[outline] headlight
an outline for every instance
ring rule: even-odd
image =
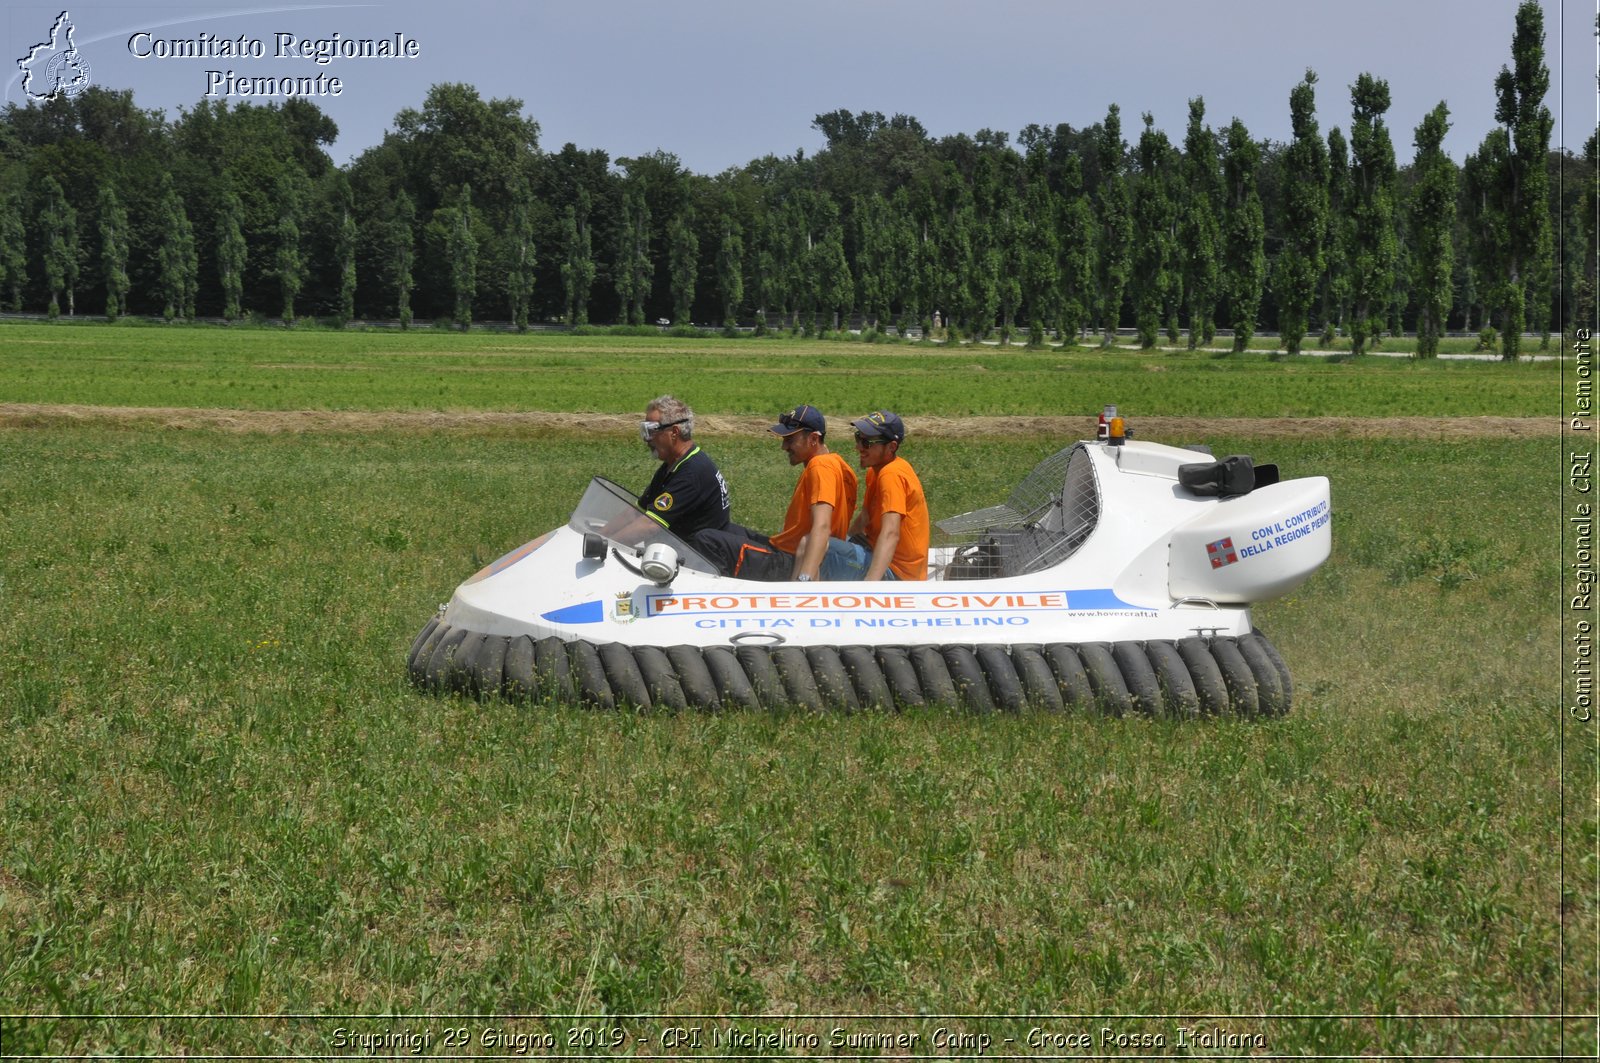
[[[640,569],[647,578],[658,585],[664,586],[670,583],[676,576],[679,564],[678,556],[672,547],[664,543],[653,543],[646,547],[642,555]]]

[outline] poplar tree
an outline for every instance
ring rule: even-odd
[[[62,294],[66,296],[70,315],[73,302],[73,292],[78,272],[78,236],[76,211],[66,199],[64,191],[54,177],[46,175],[41,184],[41,199],[40,224],[43,246],[44,273],[49,294],[48,316],[53,319],[59,316]]]
[[[1202,97],[1189,100],[1189,121],[1184,141],[1183,182],[1183,201],[1180,224],[1181,286],[1189,324],[1188,349],[1211,344],[1215,334],[1215,310],[1219,295],[1221,236],[1218,220],[1222,213],[1221,181],[1215,133],[1204,124],[1205,107]]]
[[[1222,237],[1224,253],[1220,277],[1221,289],[1227,300],[1230,324],[1234,332],[1232,351],[1246,351],[1256,326],[1266,271],[1264,244],[1265,230],[1262,206],[1256,184],[1256,171],[1261,153],[1241,121],[1235,118],[1228,128],[1223,164],[1226,202]]]
[[[991,212],[988,226],[991,242],[991,259],[994,264],[995,294],[1000,326],[1000,341],[1009,346],[1023,298],[1023,283],[1025,251],[1022,202],[1018,192],[1016,168],[1017,156],[1008,149],[1001,148],[1002,153],[997,160],[997,179],[991,199]]]
[[[1501,178],[1510,166],[1510,140],[1505,128],[1495,128],[1488,133],[1477,151],[1464,160],[1461,174],[1462,196],[1460,209],[1467,238],[1465,248],[1470,261],[1469,271],[1474,291],[1483,312],[1484,340],[1496,325],[1505,326],[1506,302],[1515,299],[1520,303],[1520,289],[1507,285],[1505,280],[1513,238],[1502,192]]]
[[[797,300],[801,287],[799,263],[807,238],[804,220],[794,196],[789,196],[768,213],[762,229],[758,262],[758,331],[764,328],[766,314],[770,309],[778,314],[780,327],[797,328],[797,318],[791,316],[797,311]]]
[[[1309,313],[1323,272],[1328,210],[1328,159],[1315,116],[1315,73],[1307,69],[1304,80],[1291,91],[1290,100],[1293,139],[1284,155],[1281,211],[1282,247],[1276,265],[1274,289],[1279,306],[1279,327],[1286,352],[1297,355],[1309,326]]]
[[[446,249],[451,265],[452,289],[454,296],[454,323],[463,330],[470,330],[473,314],[473,303],[477,293],[477,259],[479,247],[474,230],[474,217],[471,186],[463,183],[447,220]]]
[[[808,337],[818,334],[819,328],[820,304],[823,298],[820,291],[820,236],[815,230],[817,209],[816,196],[803,192],[800,198],[805,201],[804,206],[796,206],[796,212],[801,218],[803,243],[791,263],[790,287],[804,335]]]
[[[562,305],[561,320],[570,326],[577,326],[573,308],[576,278],[572,257],[577,248],[579,238],[576,220],[575,206],[569,203],[562,209],[559,236],[564,255],[560,268],[562,288]]]
[[[721,230],[716,261],[718,288],[721,298],[724,329],[731,334],[737,327],[739,310],[744,298],[743,260],[744,256],[743,229],[733,211],[732,201],[724,205],[721,221]]]
[[[896,325],[898,337],[907,338],[911,322],[917,319],[920,311],[918,274],[920,269],[919,245],[915,220],[912,216],[908,189],[900,187],[890,201],[889,220],[890,229],[889,250],[889,268],[892,279],[890,306],[897,309]]]
[[[1352,225],[1349,264],[1352,304],[1350,327],[1353,354],[1365,353],[1369,337],[1383,328],[1394,284],[1394,265],[1397,254],[1394,214],[1395,161],[1392,143],[1383,118],[1391,103],[1387,82],[1362,73],[1351,91],[1353,110],[1351,130],[1352,159],[1349,210]]]
[[[178,215],[179,227],[176,248],[178,255],[181,301],[181,315],[187,321],[193,321],[196,314],[196,304],[199,282],[199,265],[198,246],[193,227],[185,211],[180,208]]]
[[[1059,196],[1050,188],[1043,151],[1030,151],[1028,158],[1028,178],[1026,192],[1026,208],[1022,213],[1024,253],[1022,271],[1023,297],[1028,310],[1029,347],[1045,346],[1047,323],[1053,325],[1059,320],[1062,282],[1061,269],[1062,204]]]
[[[972,189],[951,163],[946,163],[940,190],[939,217],[932,232],[938,258],[933,274],[939,299],[943,304],[945,326],[951,339],[958,339],[961,333],[976,333],[981,297],[974,288],[974,279],[978,270],[975,245],[977,221]]]
[[[407,192],[401,191],[395,200],[387,226],[386,255],[395,287],[396,313],[402,329],[408,329],[413,319],[411,295],[414,284],[413,270],[415,254],[414,245],[415,207]]]
[[[820,315],[826,312],[832,329],[839,330],[842,320],[846,322],[853,307],[854,286],[844,249],[843,228],[836,205],[824,196],[820,203],[816,223],[820,229],[806,255],[806,290],[810,296],[812,333],[821,333]]]
[[[587,189],[579,187],[576,204],[568,204],[563,213],[563,241],[566,257],[561,269],[564,300],[564,318],[571,326],[583,326],[588,324],[587,302],[596,271],[589,225],[590,199]]]
[[[765,213],[756,219],[751,234],[752,240],[749,257],[748,293],[753,304],[754,320],[754,336],[765,336],[768,331],[767,317],[769,305],[778,287],[774,277],[777,267],[777,259],[770,242],[775,209],[769,204]]]
[[[1100,130],[1097,148],[1101,179],[1096,205],[1098,221],[1097,260],[1098,304],[1102,334],[1101,346],[1107,348],[1113,345],[1120,322],[1121,306],[1131,270],[1131,251],[1133,228],[1126,178],[1126,145],[1121,136],[1120,109],[1113,103]]]
[[[337,206],[339,211],[338,228],[335,240],[335,257],[339,275],[339,297],[337,317],[341,327],[354,317],[355,296],[357,285],[356,254],[358,235],[348,182],[341,180]]]
[[[77,212],[69,203],[67,207],[65,233],[66,252],[64,261],[66,282],[67,311],[70,316],[75,316],[75,292],[79,284],[84,254],[81,246]]]
[[[1332,127],[1327,136],[1329,170],[1328,191],[1329,219],[1325,234],[1323,275],[1321,280],[1323,329],[1320,343],[1326,348],[1333,347],[1337,328],[1345,327],[1350,295],[1349,270],[1348,266],[1351,244],[1351,227],[1348,209],[1350,186],[1348,148],[1344,135],[1338,127]]]
[[[1411,301],[1411,284],[1415,262],[1413,253],[1412,236],[1407,230],[1409,219],[1404,209],[1403,193],[1397,189],[1395,202],[1396,244],[1396,255],[1392,272],[1394,283],[1390,293],[1387,328],[1391,335],[1398,336],[1404,334],[1404,314]]]
[[[506,235],[508,268],[507,282],[512,320],[518,331],[527,331],[535,282],[536,253],[532,219],[533,204],[526,182],[520,180],[513,195],[510,224]]]
[[[854,308],[854,287],[844,246],[842,225],[837,224],[828,231],[819,247],[820,254],[816,260],[820,268],[819,290],[825,309],[831,310],[832,326],[835,331],[848,328]]]
[[[873,328],[887,315],[888,257],[889,226],[887,218],[888,206],[881,194],[874,191],[870,196],[857,198],[852,213],[852,220],[856,253],[854,258],[856,290],[864,315],[866,327]]]
[[[629,325],[642,325],[644,320],[644,303],[649,293],[652,263],[649,254],[649,211],[641,189],[631,181],[623,196],[622,224],[618,234],[618,246],[614,269],[614,280],[619,299],[619,317]]]
[[[284,176],[277,183],[278,215],[275,234],[275,274],[278,280],[282,304],[282,318],[285,325],[292,326],[295,320],[295,300],[303,285],[305,270],[300,244],[301,233],[299,223],[301,205],[299,192],[292,178]]]
[[[1537,0],[1524,0],[1516,12],[1512,68],[1503,67],[1496,79],[1496,119],[1509,137],[1509,151],[1500,163],[1498,180],[1508,239],[1501,277],[1502,358],[1513,361],[1519,353],[1522,333],[1530,322],[1544,334],[1542,346],[1548,343],[1549,305],[1553,272],[1553,234],[1547,201],[1548,192],[1547,157],[1554,120],[1543,101],[1549,87],[1549,70],[1544,61],[1543,14]]]
[[[1177,257],[1175,242],[1176,215],[1171,194],[1172,148],[1165,134],[1154,129],[1152,114],[1144,113],[1144,127],[1136,151],[1138,174],[1133,199],[1134,242],[1136,249],[1133,254],[1135,318],[1142,350],[1155,347],[1164,317],[1169,317],[1176,300],[1179,279],[1173,268]]]
[[[999,180],[994,152],[982,150],[977,159],[972,184],[972,208],[969,220],[970,254],[966,283],[969,299],[965,325],[974,339],[986,338],[995,325],[1001,311],[1002,256],[998,223],[1001,214]]]
[[[223,195],[217,219],[218,239],[217,248],[219,279],[224,298],[223,317],[229,321],[238,319],[242,312],[243,275],[247,259],[247,245],[242,230],[243,207],[239,195],[230,189]]]
[[[1410,232],[1414,251],[1412,259],[1413,297],[1418,307],[1417,330],[1417,357],[1435,357],[1452,301],[1454,262],[1453,234],[1456,217],[1457,179],[1456,168],[1441,146],[1449,125],[1449,110],[1443,101],[1426,116],[1415,132],[1414,183],[1409,200]]]
[[[1066,202],[1062,214],[1060,266],[1061,288],[1057,328],[1064,344],[1076,344],[1084,329],[1091,325],[1096,285],[1097,265],[1095,239],[1096,221],[1089,196],[1080,190]],[[1078,169],[1078,159],[1071,159],[1069,165],[1074,176]],[[1069,186],[1078,184],[1075,177]]]
[[[668,266],[673,305],[673,325],[688,326],[692,324],[691,316],[697,281],[699,245],[690,214],[686,211],[673,218],[668,228]]]
[[[940,246],[936,238],[939,210],[930,174],[917,181],[910,191],[904,190],[907,198],[907,210],[912,230],[911,276],[910,282],[916,307],[916,319],[923,341],[935,339],[934,314],[938,312],[945,288]]]
[[[98,195],[98,206],[102,275],[106,293],[106,317],[114,322],[125,308],[130,287],[130,280],[127,269],[129,249],[128,218],[113,185],[108,182],[101,186]]]
[[[869,327],[886,332],[896,310],[899,315],[895,322],[901,335],[905,334],[909,315],[915,302],[916,238],[906,189],[901,188],[891,200],[875,191],[858,204],[855,212],[857,296]]]
[[[177,317],[192,318],[194,314],[194,300],[198,277],[198,262],[193,230],[169,172],[163,178],[163,191],[160,207],[160,241],[157,252],[159,282],[164,304],[164,317],[169,321]]]

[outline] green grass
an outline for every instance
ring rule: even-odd
[[[512,410],[630,413],[666,389],[703,411],[764,416],[806,400],[829,412],[890,408],[907,415],[1093,415],[1108,401],[1132,416],[1324,417],[1329,416],[1555,416],[1560,368],[1553,362],[1514,364],[1369,358],[1353,361],[1246,354],[1077,350],[830,343],[819,341],[435,332],[339,332],[207,327],[86,327],[10,324],[0,327],[0,394],[7,402],[271,410]]]
[[[1386,335],[1368,339],[1368,351],[1384,355],[1415,354],[1418,344],[1415,334],[1398,336]],[[1498,344],[1493,351],[1484,351],[1477,337],[1441,337],[1437,349],[1440,355],[1499,355]],[[1301,347],[1307,351],[1351,353],[1352,342],[1349,336],[1336,336],[1331,344],[1322,344],[1320,333],[1312,332],[1303,337]],[[1537,337],[1525,337],[1520,352],[1522,356],[1556,356],[1562,352],[1562,339],[1559,333],[1552,335],[1549,346],[1544,348]],[[1248,350],[1269,352],[1284,350],[1281,337],[1273,335],[1251,337]],[[1225,348],[1231,346],[1231,337],[1220,337],[1210,346]]]
[[[0,1020],[5,1052],[333,1052],[340,1028],[368,1033],[451,1028],[565,1032],[574,1022],[340,1019],[342,1013],[849,1013],[936,1017],[847,1021],[846,1029],[918,1032],[924,1053],[939,1026],[1021,1037],[1032,1022],[937,1019],[983,1013],[1356,1016],[1217,1021],[1284,1054],[1594,1053],[1593,1022],[1531,1018],[1406,1020],[1393,1014],[1543,1016],[1594,998],[1593,742],[1568,739],[1561,778],[1557,588],[1553,444],[1207,440],[1334,481],[1335,557],[1308,585],[1258,613],[1297,678],[1296,710],[1284,721],[1175,724],[1069,716],[691,714],[646,717],[432,698],[407,687],[403,654],[429,612],[483,562],[561,521],[591,472],[642,483],[650,466],[638,442],[563,433],[262,435],[92,426],[0,429],[0,764],[0,1013],[309,1015],[301,1019]],[[910,448],[939,516],[999,500],[1051,441],[920,441]],[[781,515],[793,475],[769,439],[706,438],[734,485],[736,518],[767,528]],[[611,409],[689,380],[711,387],[710,356],[601,353],[608,379],[632,358],[660,364]],[[349,338],[347,353],[411,381],[451,362],[380,336]],[[1088,1019],[1039,1022],[1052,1031],[1174,1034],[1175,1020]],[[1412,376],[1362,367],[1373,406]],[[204,376],[204,352],[178,352],[175,379]],[[761,1026],[827,1033],[837,1023],[767,1019]],[[626,1020],[628,1036],[658,1036],[664,1021]],[[460,338],[464,359],[505,337]],[[1223,380],[1249,380],[1256,367],[1231,362]],[[765,356],[803,363],[823,347]]]

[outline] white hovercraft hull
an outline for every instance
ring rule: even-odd
[[[936,647],[950,669],[967,672],[970,655],[992,689],[987,700],[951,680],[966,702],[1015,708],[1010,671],[1038,673],[1021,685],[1026,703],[1057,705],[1035,657],[1045,660],[1063,695],[1082,694],[1071,657],[1084,662],[1094,700],[1102,709],[1182,715],[1215,710],[1224,684],[1234,711],[1286,711],[1290,686],[1281,659],[1254,630],[1250,605],[1282,596],[1308,578],[1331,554],[1331,487],[1324,476],[1276,482],[1234,497],[1204,497],[1179,482],[1179,468],[1205,459],[1190,450],[1131,440],[1121,447],[1087,442],[1062,453],[1065,482],[1046,508],[989,534],[983,548],[940,547],[932,550],[928,582],[761,583],[720,576],[669,536],[685,563],[648,579],[636,550],[608,540],[599,551],[579,518],[494,562],[461,585],[412,646],[410,672],[423,685],[486,694],[535,693],[597,704],[628,702],[673,705],[752,703],[737,676],[721,682],[730,659],[765,674],[757,657],[812,661],[813,670],[832,671],[832,654],[849,648],[841,675],[819,685],[845,688],[819,700],[849,706],[885,701],[903,705],[947,692],[942,674],[906,692],[861,672],[897,668],[902,649]],[[682,671],[701,672],[691,656],[713,666],[699,697],[687,696]],[[817,702],[783,675],[785,696],[772,689],[755,701]],[[1251,667],[1250,675],[1230,678],[1236,647]],[[1117,685],[1103,658],[1114,658],[1128,691],[1100,690]],[[570,659],[566,677],[553,659],[558,644]],[[1219,685],[1204,657],[1218,662]],[[1234,691],[1249,678],[1257,691]]]

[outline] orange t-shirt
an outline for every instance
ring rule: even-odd
[[[858,482],[855,472],[840,455],[831,452],[818,455],[805,464],[787,510],[782,530],[770,538],[773,548],[792,554],[797,552],[801,538],[811,531],[812,524],[812,506],[818,503],[829,503],[832,507],[830,535],[837,538],[846,538],[855,511]]]
[[[906,460],[897,457],[880,468],[867,470],[865,495],[863,503],[866,520],[865,530],[868,539],[876,545],[881,528],[883,514],[891,512],[902,514],[900,537],[889,567],[901,580],[926,580],[930,538],[930,518],[920,480]]]

